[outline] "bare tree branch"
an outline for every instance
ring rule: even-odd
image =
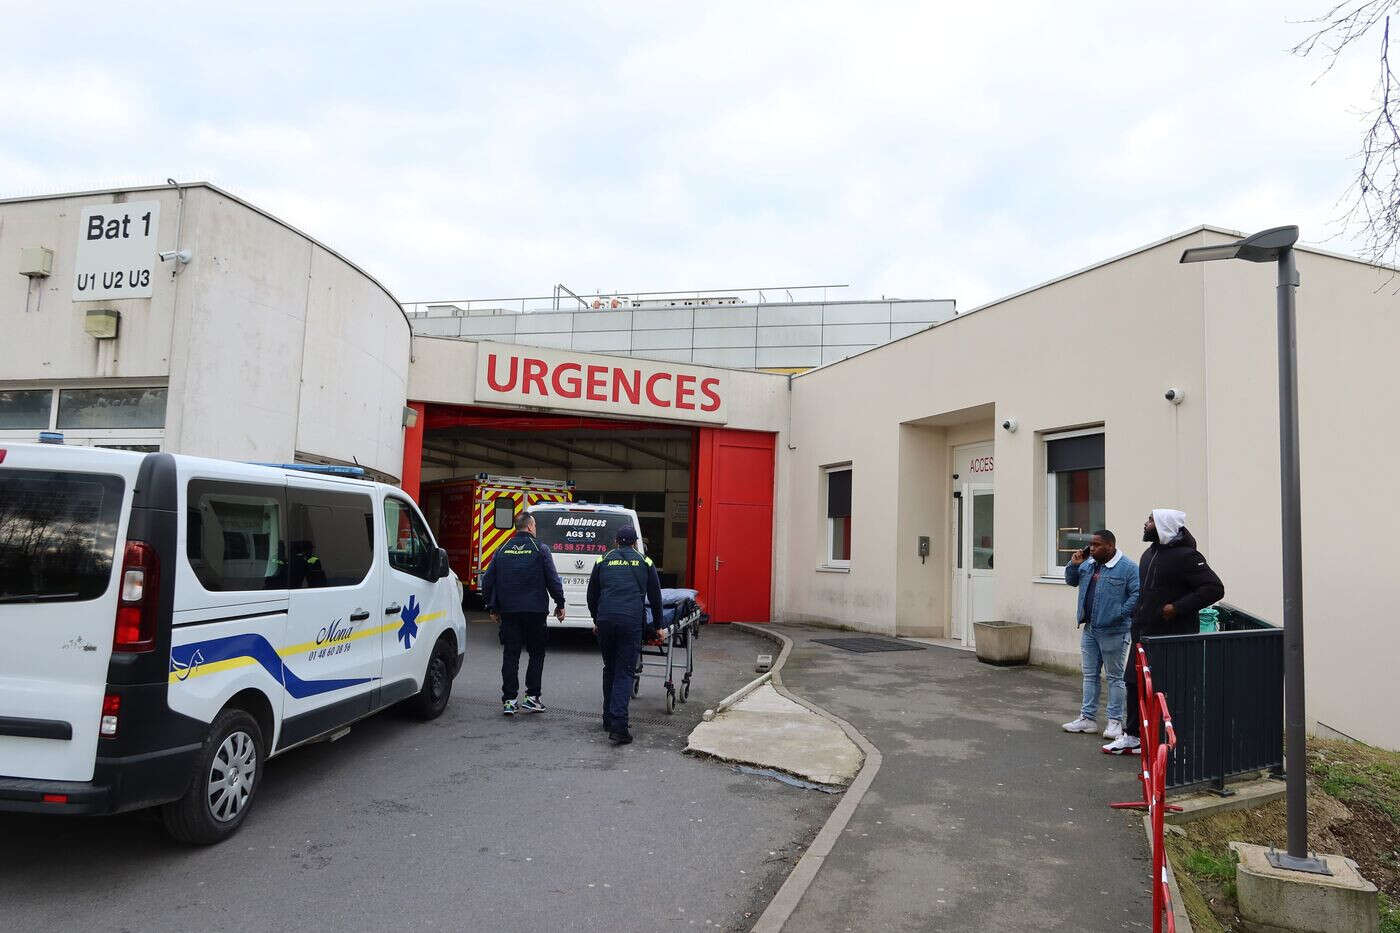
[[[1326,57],[1326,66],[1317,81],[1328,75],[1345,52],[1380,26],[1381,34],[1374,108],[1367,113],[1368,125],[1358,155],[1361,165],[1340,201],[1345,205],[1338,222],[1361,235],[1363,256],[1374,263],[1395,264],[1400,258],[1400,124],[1400,86],[1390,62],[1391,14],[1400,12],[1400,0],[1343,0],[1318,18],[1304,21],[1319,27],[1290,50],[1294,54],[1306,57],[1318,52]]]

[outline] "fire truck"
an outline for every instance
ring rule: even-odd
[[[511,537],[515,516],[528,507],[540,503],[573,502],[573,482],[530,477],[490,475],[483,473],[469,479],[441,481],[424,486],[422,498],[424,509],[433,523],[439,543],[448,552],[450,565],[467,590],[479,598],[482,577],[499,547]]]

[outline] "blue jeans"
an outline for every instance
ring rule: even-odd
[[[1124,668],[1130,636],[1128,632],[1109,634],[1091,631],[1091,626],[1085,625],[1081,640],[1083,683],[1083,700],[1081,716],[1088,719],[1095,719],[1100,691],[1100,666],[1105,671],[1108,681],[1108,704],[1107,715],[1109,719],[1123,720],[1126,696],[1124,681]]]

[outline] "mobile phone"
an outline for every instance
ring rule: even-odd
[[[1082,558],[1089,559],[1091,555],[1090,552],[1090,546],[1085,546],[1081,551]]]

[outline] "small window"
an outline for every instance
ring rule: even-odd
[[[504,496],[494,499],[493,527],[499,530],[512,529],[514,525],[515,500],[509,497]]]
[[[640,513],[664,514],[666,510],[666,494],[662,492],[642,492],[635,495],[635,510]]]
[[[1088,545],[1092,532],[1105,525],[1105,476],[1104,435],[1100,430],[1053,436],[1046,439],[1048,526],[1050,533],[1048,573],[1060,574],[1074,552]]]
[[[363,582],[373,563],[373,546],[372,501],[368,495],[288,487],[288,565],[289,586],[293,589],[353,586]]]
[[[49,388],[41,390],[0,390],[0,429],[45,429],[49,428],[53,393]]]
[[[826,565],[838,567],[849,566],[851,556],[852,530],[851,526],[852,484],[852,470],[848,467],[825,470],[826,525],[827,532]]]
[[[284,494],[283,488],[252,484],[191,480],[187,493],[186,554],[191,567],[205,589],[213,592],[274,590],[287,588],[286,553],[282,525]]]
[[[116,536],[124,493],[124,482],[117,476],[37,470],[7,469],[0,487],[0,603],[55,602],[90,600],[105,594],[112,576]]]
[[[436,548],[428,531],[411,506],[402,500],[392,497],[386,497],[384,506],[389,564],[391,568],[426,580],[433,580],[436,561]]]
[[[104,429],[163,428],[165,423],[167,389],[163,387],[125,388],[107,388],[91,389],[61,389],[59,393],[57,429]]]

